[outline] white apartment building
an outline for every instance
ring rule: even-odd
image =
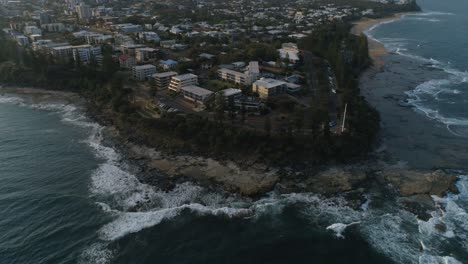
[[[136,59],[133,57],[126,54],[124,54],[119,56],[119,64],[121,68],[130,69],[132,69],[136,64]]]
[[[88,63],[90,62],[92,57],[96,58],[98,56],[102,55],[101,48],[102,47],[97,46],[85,45],[81,45],[79,46],[72,46],[72,51],[73,57],[75,61],[79,60],[84,63]]]
[[[135,49],[135,55],[137,62],[144,62],[149,60],[156,59],[158,50],[153,48],[148,48],[144,47],[146,48],[139,48]]]
[[[253,83],[252,87],[252,91],[258,93],[258,94],[260,98],[265,100],[272,96],[283,94],[286,92],[287,87],[286,82],[268,78],[263,78]]]
[[[239,72],[225,68],[218,70],[218,75],[220,79],[238,84],[248,86],[252,84],[255,80],[257,80],[260,73],[259,66],[257,61],[253,61],[249,63],[245,72]]]
[[[238,84],[243,85],[248,85],[252,84],[252,80],[248,74],[243,73],[224,68],[218,70],[218,75],[220,79]]]
[[[82,4],[76,6],[75,8],[76,12],[78,15],[79,19],[86,19],[91,18],[92,14],[91,12],[91,8],[89,6],[82,3]]]
[[[29,35],[42,35],[42,30],[36,26],[26,26],[24,29],[24,34]]]
[[[153,78],[156,84],[158,90],[162,89],[166,89],[168,88],[171,81],[172,77],[177,76],[177,72],[171,71],[167,72],[165,72],[153,74],[151,77]]]
[[[203,104],[214,94],[213,92],[203,88],[193,85],[189,85],[191,86],[185,86],[180,88],[180,91],[183,96],[187,99],[195,102]]]
[[[149,64],[145,64],[147,65],[135,66],[132,69],[133,74],[133,78],[140,81],[144,81],[145,80],[150,76],[156,73],[156,66]]]
[[[62,32],[66,30],[65,25],[62,23],[50,23],[48,24],[43,24],[42,23],[41,28],[48,32]]]
[[[175,92],[179,92],[182,87],[189,86],[198,85],[198,79],[197,75],[191,74],[182,74],[184,75],[173,76],[170,83],[168,88],[173,91]]]

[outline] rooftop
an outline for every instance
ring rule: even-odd
[[[146,65],[135,66],[133,67],[137,70],[141,70],[148,69],[157,68],[153,65],[149,64],[144,64]]]
[[[224,96],[227,97],[237,94],[241,93],[243,92],[239,89],[230,88],[222,90],[219,92],[223,93]]]
[[[177,75],[177,72],[171,71],[167,72],[165,72],[153,74],[152,77],[159,77],[161,78],[168,77],[172,76]]]
[[[263,78],[253,83],[256,85],[267,88],[267,89],[276,87],[282,85],[286,84],[286,82],[277,80],[275,79],[267,78]]]
[[[190,79],[197,78],[197,75],[191,74],[184,74],[182,75],[174,76],[173,78],[180,81],[188,80]]]
[[[191,85],[193,86],[186,86],[179,88],[182,90],[189,92],[198,96],[207,96],[213,94],[213,92],[203,88],[197,86]]]

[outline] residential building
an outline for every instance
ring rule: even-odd
[[[234,105],[236,108],[237,109],[243,109],[246,111],[258,111],[265,106],[264,105],[259,99],[255,97],[251,97],[241,96],[240,97],[234,100]]]
[[[243,73],[232,70],[225,68],[223,68],[218,70],[218,75],[220,79],[242,85],[247,85],[245,86],[252,84],[252,80],[248,74]]]
[[[136,64],[136,59],[133,57],[126,54],[124,54],[119,56],[119,64],[121,68],[128,69],[132,69]]]
[[[41,27],[44,30],[48,32],[62,32],[66,30],[65,25],[62,23],[50,23],[48,24],[42,24]]]
[[[278,50],[280,57],[280,58],[289,60],[290,63],[294,63],[294,64],[300,61],[299,54],[299,50],[296,44],[292,43],[284,43],[283,45],[282,43],[282,48]]]
[[[171,81],[172,77],[177,75],[177,72],[171,71],[167,72],[165,72],[153,74],[151,77],[153,78],[156,84],[157,89],[159,90],[168,88]]]
[[[265,100],[272,96],[273,96],[285,93],[287,88],[286,82],[273,79],[269,78],[263,78],[253,83],[252,87],[252,91],[258,93],[258,94],[260,98]]]
[[[121,32],[125,34],[142,32],[143,30],[142,26],[129,23],[125,23],[127,24],[121,24],[113,25],[114,29]]]
[[[81,4],[76,6],[75,8],[76,12],[78,15],[79,19],[87,19],[91,18],[91,8],[89,6],[82,3]]]
[[[24,34],[29,35],[42,35],[42,33],[41,29],[36,26],[26,26],[24,29]]]
[[[175,68],[176,66],[177,68],[178,62],[173,60],[167,59],[169,60],[161,60],[160,63],[160,67],[164,68],[163,69],[167,71]]]
[[[160,46],[164,48],[171,48],[172,46],[172,45],[176,44],[176,40],[163,40],[165,41],[160,41]]]
[[[146,65],[137,66],[133,66],[132,70],[134,79],[141,81],[145,80],[152,75],[156,73],[156,68],[155,66],[150,64],[146,64]]]
[[[135,49],[135,55],[137,62],[144,62],[149,60],[156,59],[158,50],[157,49],[149,48],[139,48]]]
[[[26,36],[22,35],[18,35],[16,36],[15,36],[17,43],[22,46],[25,46],[29,45],[29,40]]]
[[[68,61],[72,55],[73,54],[73,50],[71,45],[65,45],[67,46],[62,46],[52,47],[50,50],[50,54],[51,52],[52,56],[59,60],[66,61]]]
[[[122,44],[120,47],[121,50],[123,54],[127,54],[133,56],[137,55],[136,54],[136,49],[144,48],[147,46],[140,44]]]
[[[173,76],[170,83],[168,88],[173,91],[175,92],[179,92],[182,87],[189,86],[198,85],[198,79],[197,75],[191,74],[182,74],[184,75]]]
[[[242,90],[238,89],[230,88],[222,90],[220,92],[226,100],[226,101],[230,101],[234,102],[235,100],[240,98],[242,95]]]
[[[160,42],[161,39],[160,38],[158,34],[154,32],[143,32],[138,34],[139,38],[144,40],[147,41]]]
[[[180,91],[183,96],[187,99],[195,102],[203,104],[214,94],[213,92],[203,88],[193,85],[189,85],[191,86],[185,86],[180,88]]]
[[[96,57],[101,55],[101,47],[97,46],[85,45],[81,45],[79,46],[72,46],[72,51],[73,57],[76,62],[79,58],[79,60],[84,63],[89,63],[91,60],[91,58],[96,58]]]

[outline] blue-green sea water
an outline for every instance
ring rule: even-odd
[[[467,167],[466,111],[467,89],[463,77],[468,67],[467,36],[467,2],[462,0],[420,1],[425,13],[406,16],[402,20],[374,27],[368,33],[385,44],[395,53],[387,57],[385,69],[365,84],[366,95],[382,113],[384,143],[389,163],[424,169],[444,167],[460,175],[459,194],[451,194],[446,197],[432,197],[442,208],[433,212],[431,218],[425,222],[396,204],[390,197],[380,193],[368,193],[363,204],[353,207],[343,197],[326,198],[310,193],[270,194],[258,199],[248,199],[217,192],[189,183],[181,184],[171,191],[163,191],[156,186],[143,185],[138,179],[139,169],[102,137],[102,127],[86,118],[80,106],[58,101],[40,102],[11,94],[0,95],[0,263],[281,263],[468,263],[468,179],[465,175]],[[435,227],[442,223],[447,228],[443,231]]]

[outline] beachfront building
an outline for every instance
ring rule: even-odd
[[[198,84],[198,79],[197,75],[191,74],[182,74],[184,75],[173,76],[169,85],[169,90],[171,90],[175,92],[179,92],[182,87],[199,85]]]
[[[50,49],[50,52],[55,59],[63,61],[67,61],[71,59],[77,61],[79,60],[84,63],[89,63],[92,57],[96,58],[101,55],[101,47],[98,46],[84,45],[73,46],[69,45],[65,45],[61,46],[57,46]]]
[[[146,64],[146,65],[135,66],[132,68],[133,78],[136,80],[143,81],[145,80],[152,75],[156,73],[156,68],[155,66],[150,64]]]
[[[208,99],[214,94],[213,92],[203,88],[193,85],[189,85],[191,86],[185,86],[180,88],[180,93],[187,99],[198,103],[205,104]]]
[[[153,78],[156,84],[157,89],[159,90],[168,88],[171,81],[172,77],[177,75],[177,72],[171,71],[167,72],[165,72],[153,74],[151,77]]]
[[[286,82],[268,78],[263,78],[253,83],[252,87],[252,91],[258,94],[260,98],[265,100],[272,96],[283,94],[286,92],[287,87]]]

